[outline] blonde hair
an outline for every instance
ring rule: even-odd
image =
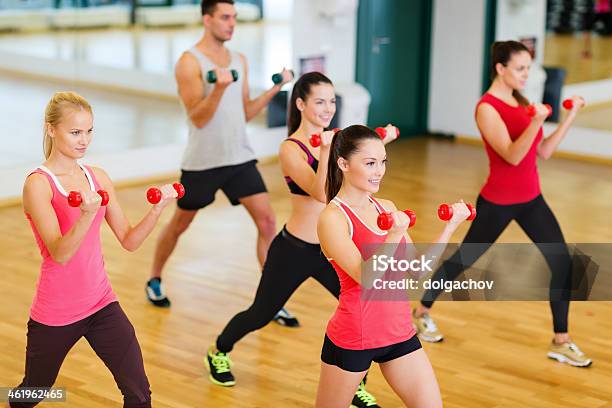
[[[74,110],[85,110],[92,114],[93,114],[91,106],[86,99],[74,92],[66,91],[68,92],[57,92],[52,96],[45,109],[45,121],[43,131],[43,151],[46,160],[50,156],[53,144],[53,140],[47,131],[49,125],[53,126],[57,126],[61,121],[65,108],[70,108]]]

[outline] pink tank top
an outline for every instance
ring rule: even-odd
[[[594,11],[599,14],[601,14],[610,13],[612,9],[610,0],[596,0],[594,6]]]
[[[362,286],[343,270],[334,260],[329,259],[339,277],[341,288],[338,307],[327,325],[326,334],[335,345],[344,349],[361,350],[384,347],[405,341],[416,335],[412,323],[410,304],[408,300],[370,300],[362,298]],[[364,260],[370,258],[377,247],[385,242],[387,232],[376,232],[366,225],[348,205],[336,197],[332,202],[340,208],[347,218],[351,232],[352,240],[361,254]],[[384,208],[373,198],[369,197],[379,212],[385,212]]]
[[[50,326],[64,326],[86,318],[117,299],[112,289],[105,270],[100,241],[100,226],[105,217],[106,207],[101,207],[79,248],[72,258],[63,265],[53,260],[29,215],[26,213],[43,259],[30,314],[32,320]],[[74,224],[80,216],[81,210],[68,205],[66,192],[54,174],[44,166],[40,166],[31,173],[43,174],[48,178],[52,191],[51,204],[57,217],[61,233],[65,234]],[[101,189],[90,168],[81,165],[93,192]]]
[[[508,205],[524,203],[532,200],[541,194],[537,163],[537,148],[543,136],[541,127],[529,151],[520,163],[515,166],[504,160],[488,143],[485,138],[481,135],[484,142],[486,151],[489,158],[489,176],[480,193],[486,200],[499,205]],[[516,107],[511,106],[491,94],[486,93],[478,103],[476,109],[483,103],[489,104],[497,111],[505,125],[511,140],[515,141],[530,124],[531,119],[527,114],[525,107],[520,105]]]

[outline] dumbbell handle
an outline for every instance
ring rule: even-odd
[[[451,205],[445,204],[441,204],[438,209],[438,216],[441,220],[445,221],[449,221],[453,216],[453,209]],[[471,221],[475,219],[477,213],[475,207],[468,203],[465,204],[470,212],[470,216],[466,220]]]
[[[152,204],[156,204],[160,202],[162,197],[162,194],[160,189],[156,187],[152,187],[147,190],[146,196],[148,202]],[[180,183],[173,183],[173,187],[177,193],[177,200],[183,197],[185,193],[185,187]]]
[[[214,70],[211,70],[207,72],[207,76],[206,76],[208,84],[209,83],[215,83],[217,80],[217,76]],[[239,76],[237,71],[233,69],[230,72],[233,78],[234,83],[238,80]]]
[[[391,229],[393,225],[393,218],[391,213],[386,212],[379,214],[377,220],[377,224],[380,229],[385,231]],[[409,227],[410,228],[414,226],[416,222],[416,213],[413,211],[408,209],[402,211],[408,216],[410,220]]]
[[[281,83],[283,79],[282,72],[278,73],[276,73],[272,75],[272,80],[274,84],[277,84]],[[291,73],[292,78],[294,78],[295,77],[293,69],[288,71]]]
[[[82,198],[81,194],[77,191],[70,191],[68,197],[67,196],[68,204],[72,207],[79,207],[82,202]],[[97,191],[102,199],[101,206],[106,206],[109,201],[109,197],[108,193],[104,190],[101,189]]]
[[[536,114],[536,109],[535,105],[529,105],[525,108],[529,117],[534,117]],[[546,116],[551,116],[553,111],[551,105],[547,104],[545,104],[545,106],[548,110],[548,115]]]
[[[312,147],[319,147],[321,144],[321,135],[319,134],[312,134],[310,138],[309,137],[309,142]],[[334,128],[331,130],[335,133],[334,134],[340,131],[342,129],[338,128]]]
[[[378,134],[381,139],[381,140],[385,138],[387,134],[387,130],[386,127],[377,127],[376,129],[375,127],[375,132]],[[400,131],[399,128],[395,127],[396,130],[397,128],[397,137],[401,136],[400,135]]]

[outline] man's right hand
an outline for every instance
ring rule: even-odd
[[[213,71],[215,72],[217,79],[215,83],[215,87],[221,88],[223,89],[230,85],[230,84],[234,82],[234,80],[230,70],[228,69],[215,68]]]

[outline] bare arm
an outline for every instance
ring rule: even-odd
[[[330,149],[330,144],[334,134],[331,130],[322,133],[318,167],[315,173],[304,159],[302,150],[294,143],[290,142],[283,142],[280,148],[279,157],[283,174],[289,177],[303,190],[308,193],[310,197],[323,203],[327,203],[325,187]]]
[[[70,260],[78,250],[82,242],[90,228],[100,206],[101,198],[97,193],[86,190],[80,192],[82,198],[81,215],[67,233],[62,235],[56,214],[51,204],[52,192],[45,176],[38,174],[32,174],[26,180],[23,191],[23,203],[25,212],[29,215],[34,225],[46,247],[52,259],[59,264],[64,264]]]
[[[107,222],[123,248],[129,251],[135,251],[143,242],[152,231],[156,224],[162,211],[168,204],[170,199],[174,198],[178,195],[171,185],[166,185],[161,188],[162,194],[162,198],[160,202],[152,207],[137,225],[132,226],[127,219],[118,201],[112,182],[106,173],[102,169],[94,168],[95,176],[103,187],[109,194],[109,202],[107,206],[106,217]]]
[[[537,151],[538,156],[546,160],[550,158],[566,135],[577,115],[577,111],[584,106],[584,101],[582,98],[574,96],[572,98],[574,102],[573,107],[568,114],[551,135],[541,141]]]
[[[248,82],[248,70],[246,58],[240,53],[244,68],[243,93],[243,99],[246,121],[248,122],[259,114],[263,108],[267,106],[272,99],[281,89],[284,84],[293,80],[288,70],[283,70],[283,82],[276,84],[255,99],[251,99]]]
[[[493,149],[498,154],[508,163],[515,166],[519,164],[527,154],[531,147],[538,133],[547,114],[547,109],[541,104],[536,105],[537,112],[526,129],[523,132],[515,141],[511,140],[506,127],[498,112],[490,105],[486,103],[483,103],[478,106],[476,120],[479,129],[485,139]]]
[[[191,121],[196,127],[201,128],[207,124],[211,119],[216,111],[227,86],[233,82],[231,75],[228,70],[215,70],[217,74],[217,81],[212,91],[209,95],[204,96],[204,87],[201,70],[196,58],[185,52],[176,64],[175,75],[177,83],[179,96],[184,106]]]

